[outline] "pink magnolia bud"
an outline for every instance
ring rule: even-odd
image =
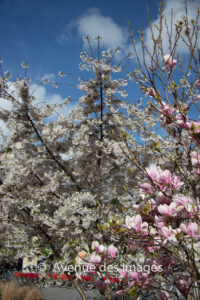
[[[108,248],[108,250],[107,250],[110,257],[110,258],[114,259],[112,258],[115,258],[118,252],[118,250],[114,245],[110,245]]]
[[[198,79],[195,81],[195,85],[197,89],[200,89],[200,79]]]
[[[154,97],[156,96],[156,92],[154,88],[150,87],[151,88],[147,88],[147,94],[145,95],[149,96],[147,95]]]
[[[98,241],[93,241],[91,246],[92,250],[95,250],[96,252],[100,252],[100,245]]]
[[[173,58],[173,57],[168,54],[167,54],[165,55],[164,55],[163,59],[167,67],[172,67],[176,66],[177,61],[174,59]]]

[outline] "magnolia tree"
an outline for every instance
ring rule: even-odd
[[[158,116],[162,127],[164,140],[152,133],[148,138],[148,143],[155,157],[154,161],[146,169],[142,166],[140,161],[133,151],[129,142],[129,135],[122,129],[121,141],[124,154],[136,169],[143,174],[143,179],[137,182],[138,192],[133,198],[135,203],[122,220],[116,219],[110,220],[107,227],[116,241],[107,248],[96,241],[92,244],[94,251],[92,255],[95,267],[99,271],[100,266],[105,263],[109,266],[118,266],[117,271],[123,281],[128,282],[128,286],[116,293],[132,295],[136,300],[142,290],[147,292],[151,291],[156,299],[199,299],[200,295],[200,188],[200,157],[199,150],[200,142],[199,137],[200,129],[199,115],[200,63],[198,42],[199,36],[199,11],[197,10],[195,19],[189,19],[188,14],[188,9],[186,4],[185,15],[181,20],[172,21],[170,26],[164,16],[162,6],[160,12],[160,22],[154,27],[150,22],[150,29],[153,43],[152,50],[145,43],[142,31],[140,36],[141,50],[135,42],[131,31],[132,40],[138,67],[133,73],[129,74],[139,85],[143,93],[151,99],[148,106],[150,115]],[[184,56],[179,55],[180,46],[188,50]],[[109,280],[101,283],[101,290],[106,290]],[[164,38],[168,40],[168,49],[164,44]],[[131,258],[135,260],[134,264],[130,266]],[[162,36],[164,31],[167,36]],[[130,191],[133,186],[129,186]]]

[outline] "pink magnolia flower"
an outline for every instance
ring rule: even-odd
[[[144,184],[140,183],[139,186],[140,188],[144,190],[144,192],[148,194],[152,194],[152,186],[148,183],[142,183]]]
[[[172,199],[174,203],[175,203],[179,206],[186,207],[184,206],[188,203],[192,203],[191,204],[193,203],[192,199],[183,195],[174,195]]]
[[[184,116],[181,114],[177,114],[175,124],[179,126],[179,127],[183,129],[184,128],[188,128],[189,124],[188,122],[188,118]]]
[[[154,199],[150,199],[149,202],[151,206],[151,210],[154,210],[155,209],[157,205],[156,206],[156,201]]]
[[[168,170],[166,170],[162,172],[161,173],[159,177],[159,181],[165,183],[166,184],[170,184],[171,182],[171,172]]]
[[[160,244],[159,241],[154,240],[153,244],[151,245],[153,246],[147,246],[146,248],[148,252],[153,253],[155,249],[156,250],[160,250],[161,248],[162,247],[157,245]]]
[[[147,251],[151,253],[152,253],[154,249],[153,248],[152,246],[147,246]]]
[[[158,206],[158,210],[161,215],[166,216],[174,216],[176,215],[176,211],[175,211],[177,206],[176,203],[172,202],[170,205],[166,205],[166,204]]]
[[[148,175],[155,184],[156,185],[159,187],[160,191],[166,191],[166,189],[170,187],[171,188],[176,189],[183,185],[183,182],[180,182],[178,177],[176,175],[172,175],[170,171],[168,170],[161,170],[161,168],[155,165],[150,165],[150,167],[145,169]],[[152,188],[151,190],[152,183],[152,181],[150,185],[145,183],[146,184],[140,184],[139,186],[147,192],[145,193],[152,193]]]
[[[167,239],[172,236],[174,235],[172,231],[172,230],[167,227],[163,227],[162,226],[161,231],[162,236],[166,238]]]
[[[93,241],[91,246],[92,250],[95,250],[96,252],[100,252],[100,245],[98,241]]]
[[[150,87],[148,88],[147,89],[147,93],[146,94],[147,96],[151,96],[155,97],[156,96],[156,92],[154,88]]]
[[[90,262],[88,263],[99,264],[100,263],[102,258],[101,257],[101,256],[95,253],[92,253],[90,256],[88,261]]]
[[[166,217],[162,216],[155,216],[155,224],[156,224],[158,228],[163,228],[161,227],[166,226],[167,222],[167,221]]]
[[[146,93],[146,96],[151,96],[155,97],[156,96],[156,92],[154,88],[152,87],[147,87],[143,85],[140,85],[140,90],[144,93]]]
[[[200,154],[195,151],[192,152],[192,157],[191,161],[193,166],[196,168],[200,166]]]
[[[177,189],[184,184],[184,182],[180,182],[178,177],[175,175],[172,177],[172,181],[171,184],[174,189]]]
[[[158,105],[160,112],[161,110],[162,114],[167,115],[173,115],[173,114],[175,111],[176,110],[165,103],[166,102],[161,101],[161,103],[159,103],[159,107]]]
[[[156,180],[160,172],[160,168],[155,165],[150,165],[150,167],[146,169],[146,171],[149,177],[154,181]]]
[[[157,182],[158,182],[158,184],[162,187],[164,185],[169,185],[171,182],[172,178],[171,174],[169,170],[164,170],[166,171],[161,171]]]
[[[200,79],[198,79],[195,81],[195,85],[197,89],[200,89]]]
[[[123,278],[124,279],[125,278],[127,274],[127,270],[124,270],[124,267],[123,269],[119,268],[117,269],[122,279]]]
[[[162,235],[165,239],[164,242],[165,244],[168,240],[171,243],[177,243],[177,240],[175,235],[176,231],[171,228],[171,226],[169,227],[165,227],[161,228],[161,237]],[[179,230],[180,232],[180,229]]]
[[[129,217],[131,216],[126,216],[125,220],[125,224],[128,229],[132,229],[137,233],[141,232],[144,235],[148,234],[148,223],[146,222],[142,223],[142,219],[140,215],[135,215],[137,216]]]
[[[192,128],[192,124],[194,123],[188,121],[187,123],[186,121],[186,128],[190,130]]]
[[[114,245],[110,245],[108,248],[108,250],[107,250],[110,257],[110,258],[114,259],[112,258],[115,258],[118,252],[118,250]]]
[[[164,55],[163,59],[164,61],[166,66],[168,67],[172,67],[176,66],[177,61],[174,59],[173,58],[173,57],[168,54],[167,54],[165,55]]]
[[[195,223],[183,224],[183,222],[180,226],[180,229],[186,234],[190,237],[192,238],[196,238],[200,236],[197,235],[198,229],[198,225]]]
[[[101,253],[105,252],[106,248],[104,247],[106,246],[100,245],[98,241],[93,241],[91,247],[93,251],[94,249],[97,253]]]
[[[158,184],[159,188],[161,191],[165,191],[167,188],[171,186],[172,187],[175,189],[179,188],[183,183],[179,181],[178,177],[175,175],[172,176],[170,171],[168,170],[164,170],[166,171],[160,171],[159,177],[157,178],[156,183]]]
[[[129,229],[133,229],[137,232],[140,232],[141,230],[142,219],[140,215],[135,215],[137,216],[129,217],[131,216],[126,216],[125,221],[126,227]]]
[[[139,280],[139,276],[138,272],[132,271],[129,272],[129,277],[135,280],[136,281],[138,281]]]

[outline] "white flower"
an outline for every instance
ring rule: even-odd
[[[47,78],[44,78],[42,82],[43,84],[47,84],[51,81]]]
[[[67,76],[66,75],[66,73],[62,71],[59,71],[58,74],[58,76],[63,77]]]
[[[27,62],[22,62],[21,64],[22,68],[27,69],[29,68],[29,66]]]
[[[89,260],[90,263],[99,264],[101,261],[101,256],[97,254],[95,252],[91,254],[88,260]]]

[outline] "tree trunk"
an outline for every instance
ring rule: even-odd
[[[83,300],[87,300],[87,298],[84,293],[81,287],[78,282],[75,281],[73,282],[76,289],[80,295]]]
[[[112,300],[112,296],[109,286],[107,286],[105,290],[105,299],[108,300]]]

